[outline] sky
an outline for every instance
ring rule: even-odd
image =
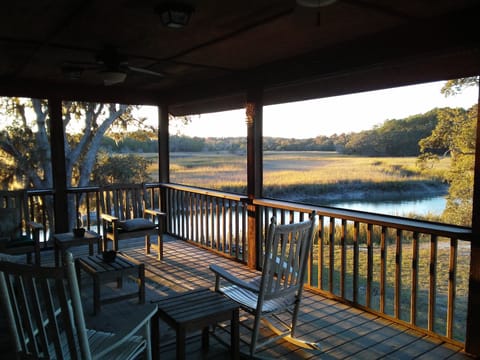
[[[317,136],[356,132],[370,129],[376,125],[381,125],[385,120],[394,119],[402,119],[412,115],[424,113],[436,107],[460,107],[469,108],[478,101],[478,89],[474,87],[465,89],[460,95],[445,97],[440,91],[446,81],[436,82],[354,94],[277,105],[265,106],[263,117],[264,125],[263,136],[291,138],[312,138]],[[171,128],[169,133],[174,134],[178,131],[187,136],[210,137],[223,137],[246,136],[245,109],[231,111],[194,115],[191,123],[186,126]],[[151,113],[147,109],[148,117],[156,117],[156,110]]]

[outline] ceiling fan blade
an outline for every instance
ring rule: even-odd
[[[137,73],[142,73],[146,74],[160,77],[164,77],[165,75],[165,74],[158,72],[150,70],[143,68],[135,67],[131,66],[127,66],[130,71],[139,72]]]
[[[82,68],[86,70],[94,69],[98,69],[101,68],[101,65],[95,63],[89,62],[81,62],[71,61],[67,61],[63,63],[62,62],[62,67]]]

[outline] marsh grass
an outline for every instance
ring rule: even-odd
[[[335,196],[340,196],[344,199],[362,199],[367,192],[369,199],[373,196],[384,197],[400,196],[405,199],[409,194],[413,197],[433,191],[442,187],[443,175],[448,166],[448,159],[443,160],[433,169],[422,170],[417,164],[417,157],[390,158],[358,157],[318,151],[306,152],[277,152],[269,151],[264,153],[264,195],[287,200],[307,201],[313,197],[325,202]],[[246,155],[226,152],[204,152],[200,153],[172,153],[170,160],[171,182],[243,194],[246,193],[247,170]],[[149,168],[152,180],[158,179],[158,163]]]

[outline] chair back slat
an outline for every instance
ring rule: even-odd
[[[142,217],[145,205],[144,196],[144,188],[143,184],[116,184],[102,187],[101,192],[101,196],[102,212],[116,217],[120,220],[125,220]]]
[[[277,225],[273,217],[268,233],[260,287],[261,293],[260,297],[265,300],[277,298],[282,296],[292,299],[300,290],[303,286],[309,251],[312,245],[312,241],[314,230],[314,219],[292,224]]]
[[[45,310],[45,315],[49,320],[49,324],[48,331],[51,335],[51,338],[53,346],[53,350],[55,354],[60,355],[62,354],[62,346],[60,334],[59,329],[59,325],[55,315],[56,313],[56,308],[54,302],[54,296],[55,288],[52,287],[52,283],[47,280],[41,280],[39,288],[41,292],[44,299],[48,300],[44,302]]]
[[[49,358],[90,359],[90,353],[83,314],[73,261],[71,260],[66,262],[65,268],[49,268],[18,264],[0,260],[0,298],[6,311],[7,318],[11,332],[14,336],[16,351],[20,357]]]
[[[36,324],[42,324],[44,320],[43,315],[41,309],[41,298],[37,290],[37,285],[33,278],[29,276],[24,276],[25,294],[25,300],[27,303],[22,307],[29,313],[28,318],[32,320],[28,328],[29,332],[29,338],[32,339],[36,337],[38,340],[31,343],[35,346],[35,353],[40,353],[40,349],[48,349],[48,343],[46,329],[42,326],[36,326]],[[27,293],[29,298],[26,299]],[[38,332],[35,335],[34,331]]]

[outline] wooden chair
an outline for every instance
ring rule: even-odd
[[[27,254],[27,262],[31,264],[31,254],[35,253],[35,263],[40,265],[40,237],[39,232],[43,229],[42,225],[29,220],[28,201],[26,190],[16,190],[14,191],[0,191],[0,253],[5,253],[14,255],[23,254]]]
[[[130,329],[118,334],[104,332],[86,328],[77,279],[71,253],[66,252],[64,267],[40,267],[35,265],[19,264],[0,260],[0,298],[9,327],[17,358],[26,359],[133,359],[144,352],[145,358],[151,358],[150,319],[157,312],[156,307],[143,308],[144,316],[137,322],[129,325]]]
[[[145,250],[148,255],[152,247],[157,250],[159,260],[163,259],[162,219],[160,218],[167,214],[158,210],[146,208],[146,192],[143,184],[129,184],[125,185],[114,185],[106,186],[101,189],[101,215],[104,243],[104,248],[108,248],[108,241],[113,242],[113,250],[119,251],[119,240],[145,236]],[[158,241],[157,244],[152,244],[151,239],[152,235],[157,237]]]
[[[247,282],[237,278],[219,266],[211,265],[210,269],[216,274],[215,289],[240,304],[241,308],[254,316],[254,320],[250,345],[250,355],[253,356],[257,349],[281,338],[304,348],[319,349],[318,344],[301,340],[295,337],[295,329],[301,300],[306,268],[311,250],[315,224],[315,214],[313,211],[310,220],[292,224],[280,225],[275,225],[275,218],[272,219],[267,236],[262,272],[261,276]],[[261,343],[258,341],[261,319],[276,335]],[[277,315],[288,312],[291,316],[291,322],[286,322]],[[227,280],[226,286],[221,286],[221,280]]]

